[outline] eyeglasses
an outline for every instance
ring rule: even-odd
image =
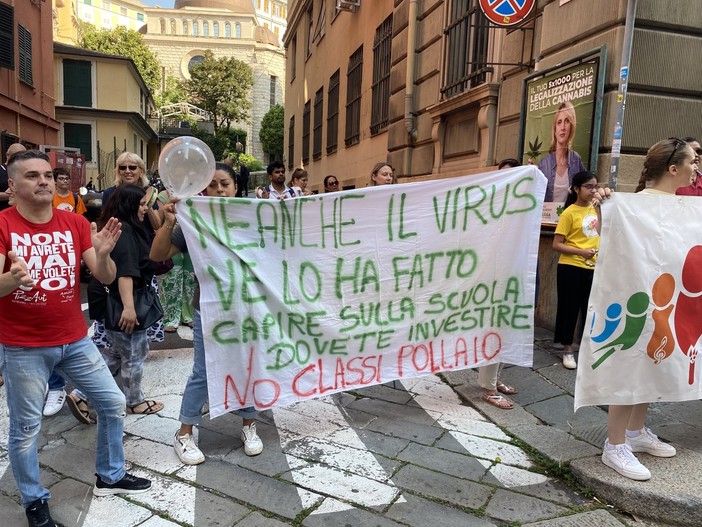
[[[337,181],[331,181],[326,184],[329,186],[338,186],[339,182]]]
[[[137,170],[139,167],[136,165],[119,165],[118,168],[121,171],[126,171],[128,167],[128,169],[133,172]]]
[[[680,146],[688,144],[686,142],[678,138],[672,137],[667,139],[675,142],[675,146],[672,152],[666,162],[665,165],[666,168],[670,166],[671,161],[677,150]]]
[[[581,188],[584,188],[590,191],[599,189],[600,188],[599,184],[585,184],[581,185]]]
[[[68,177],[62,176],[64,177],[57,177],[57,181],[61,181],[63,182],[70,181],[70,178]]]

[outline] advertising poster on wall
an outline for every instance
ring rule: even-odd
[[[522,111],[522,133],[521,156],[523,164],[535,164],[546,176],[548,181],[542,217],[543,224],[557,224],[573,176],[582,170],[596,171],[602,92],[602,55],[591,55],[587,59],[577,60],[561,66],[537,73],[525,79],[524,104]]]

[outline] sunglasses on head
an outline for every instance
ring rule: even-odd
[[[131,171],[136,171],[139,167],[136,165],[119,165],[118,168],[121,171],[125,171],[128,169],[127,168]]]
[[[672,159],[676,152],[679,147],[687,144],[686,142],[678,138],[672,137],[667,139],[674,141],[675,145],[675,146],[667,161],[665,165],[667,167],[669,167]]]

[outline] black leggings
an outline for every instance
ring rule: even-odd
[[[557,264],[557,295],[558,303],[554,338],[554,342],[572,346],[574,334],[579,317],[583,328],[584,327],[589,297],[593,280],[594,270],[588,269],[566,264]]]

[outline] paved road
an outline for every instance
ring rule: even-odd
[[[205,418],[198,440],[208,460],[198,467],[183,467],[171,448],[182,391],[191,366],[192,354],[188,341],[171,335],[165,345],[150,354],[143,377],[146,395],[166,402],[164,411],[154,416],[126,416],[125,450],[133,471],[155,481],[152,492],[128,497],[93,498],[95,427],[78,424],[66,408],[43,422],[40,456],[44,481],[52,491],[51,509],[55,518],[66,525],[125,527],[206,526],[269,527],[291,525],[308,527],[369,526],[511,526],[524,525],[545,527],[638,525],[630,517],[611,514],[612,509],[579,494],[544,472],[505,430],[505,419],[515,425],[530,414],[519,408],[506,413],[476,402],[477,409],[461,400],[457,391],[473,399],[476,373],[470,370],[397,382],[263,412],[258,431],[266,446],[262,455],[252,458],[245,456],[239,436],[241,420],[230,414],[211,420]],[[26,525],[8,462],[5,446],[0,451],[0,524],[6,527]],[[0,419],[0,446],[7,443],[7,418]],[[522,385],[521,398],[544,387]],[[517,381],[518,374],[535,370],[509,368],[506,373]],[[538,352],[538,360],[555,362],[555,357]],[[0,395],[0,415],[5,415],[4,389]],[[567,448],[580,444],[577,439],[567,438]],[[540,427],[558,433],[558,425]]]

